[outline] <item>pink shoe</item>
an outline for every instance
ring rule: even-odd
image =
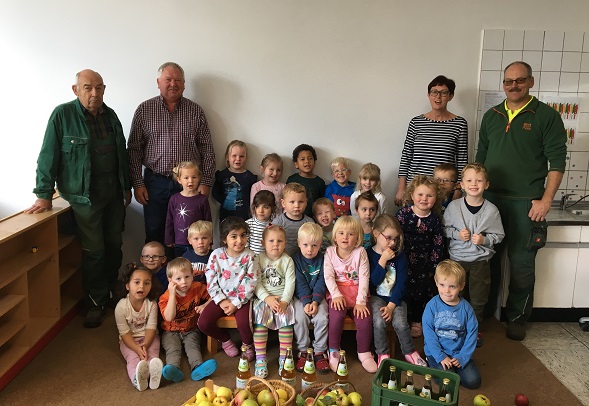
[[[239,354],[239,350],[234,343],[230,340],[227,341],[222,343],[221,345],[226,354],[230,357],[237,357]]]
[[[367,372],[372,373],[376,373],[378,369],[377,365],[375,361],[371,352],[367,352],[363,353],[358,353],[358,357],[361,362],[362,366]]]
[[[334,374],[337,370],[337,368],[339,361],[339,353],[336,351],[330,351],[329,358],[329,366],[333,373],[334,371]]]
[[[406,354],[405,357],[406,361],[412,364],[427,367],[427,362],[420,356],[419,352],[415,350],[415,351],[409,354]]]
[[[253,362],[255,359],[255,352],[253,344],[249,345],[245,345],[247,346],[246,354],[246,358],[248,359],[248,362]]]
[[[378,367],[380,367],[381,363],[384,359],[386,359],[390,358],[389,354],[379,354],[378,357]]]

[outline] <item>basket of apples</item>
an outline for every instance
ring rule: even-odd
[[[342,387],[337,386],[338,382],[333,382],[329,383],[316,383],[304,390],[298,395],[296,400],[297,406],[330,406],[334,405],[341,406],[362,406],[362,397],[356,390],[355,386],[350,382],[348,382],[348,388],[354,389],[353,391],[346,393]]]
[[[290,385],[285,383],[281,380],[267,380],[256,377],[251,377],[248,380],[244,389],[236,391],[235,396],[229,406],[295,406],[295,389]]]
[[[229,406],[233,398],[233,391],[226,387],[214,385],[213,381],[209,379],[210,380],[205,381],[205,386],[197,391],[196,395],[183,404],[182,406]]]

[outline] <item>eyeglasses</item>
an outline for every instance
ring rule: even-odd
[[[440,183],[444,184],[449,183],[455,183],[457,182],[451,179],[443,178],[436,178],[434,179]]]
[[[145,260],[154,260],[156,261],[160,259],[166,257],[163,255],[141,255],[141,258]]]
[[[523,84],[531,77],[529,76],[525,77],[521,77],[516,79],[505,79],[503,80],[503,84],[506,86],[511,86],[514,82],[521,85],[522,84]]]
[[[349,169],[336,169],[338,170],[333,170],[333,174],[344,174],[350,171]]]
[[[441,97],[448,97],[450,93],[448,90],[444,90],[440,91],[433,89],[434,90],[430,90],[429,95],[433,97],[438,97],[436,96],[441,95]]]
[[[384,233],[380,233],[385,239],[387,243],[395,242],[393,243],[397,246],[400,240],[400,238],[399,236],[395,237],[385,235]]]

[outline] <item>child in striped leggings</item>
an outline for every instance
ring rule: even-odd
[[[286,348],[292,346],[293,336],[293,327],[295,323],[294,308],[292,302],[296,281],[294,262],[284,251],[286,247],[286,236],[285,231],[281,226],[271,225],[263,231],[262,240],[265,250],[258,256],[261,274],[256,287],[253,307],[254,321],[254,345],[256,354],[255,373],[257,377],[266,378],[268,374],[267,368],[266,349],[268,334],[268,329],[278,330],[280,348],[279,369],[283,365],[286,354]]]

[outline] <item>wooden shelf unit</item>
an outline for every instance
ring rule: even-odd
[[[49,342],[49,338],[65,324],[65,317],[73,311],[82,298],[81,275],[81,265],[82,255],[80,245],[73,235],[59,233],[63,223],[67,224],[70,213],[69,203],[60,198],[55,198],[52,211],[33,215],[20,213],[0,221],[0,391],[41,348]]]

